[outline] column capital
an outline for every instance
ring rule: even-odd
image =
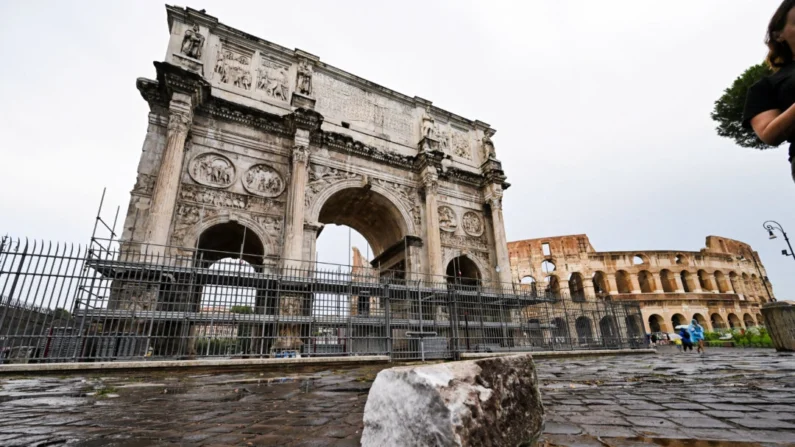
[[[484,195],[485,199],[491,207],[495,210],[501,210],[502,208],[503,189],[501,185],[496,183],[492,183],[485,188]]]
[[[292,159],[294,163],[302,163],[307,164],[310,152],[309,146],[297,145],[293,147],[292,154]]]
[[[423,186],[426,194],[438,194],[438,173],[435,167],[429,166],[424,169],[421,174]]]
[[[169,109],[169,119],[167,129],[170,132],[175,132],[187,134],[190,129],[192,122],[192,113],[186,112],[182,110],[174,109],[175,110]]]

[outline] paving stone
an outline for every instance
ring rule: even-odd
[[[626,417],[627,421],[632,425],[640,427],[678,427],[675,423],[663,418],[645,417]]]
[[[708,407],[715,410],[730,411],[746,412],[751,411],[758,411],[752,407],[748,406],[739,405],[731,404],[704,404]]]
[[[737,419],[729,419],[731,422],[747,428],[772,429],[795,429],[795,424],[789,422],[772,419],[759,419],[747,417],[749,418]]]
[[[713,429],[728,428],[732,428],[732,426],[720,421],[721,420],[705,417],[686,417],[684,418],[672,418],[671,421],[684,427],[691,428],[708,428]]]
[[[564,423],[546,422],[545,424],[544,433],[547,434],[574,435],[582,433],[583,429],[576,425]]]
[[[701,412],[701,414],[712,417],[724,419],[731,418],[740,418],[744,417],[749,414],[747,413],[732,411],[710,410]]]
[[[663,406],[670,409],[677,410],[706,410],[710,409],[703,405],[696,403],[664,403]]]
[[[588,435],[601,437],[614,438],[626,438],[635,437],[636,433],[629,427],[621,427],[601,425],[582,425],[581,427],[583,432]]]
[[[565,417],[572,422],[577,424],[600,425],[623,426],[627,426],[632,425],[623,418],[615,417],[604,417],[600,415],[588,414],[579,414],[575,415],[570,415]]]

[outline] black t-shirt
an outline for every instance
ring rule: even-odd
[[[765,111],[777,109],[784,113],[795,101],[795,63],[789,63],[777,72],[756,82],[748,91],[743,116],[743,127],[751,128],[750,123],[751,119]],[[795,157],[795,144],[791,144],[789,151],[790,158]],[[795,135],[790,135],[787,140],[791,143],[795,142]]]

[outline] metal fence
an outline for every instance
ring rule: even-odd
[[[166,247],[152,248],[120,244],[78,246],[5,239],[0,247],[0,344],[3,362],[46,362],[223,357],[232,358],[261,357],[388,355],[393,359],[455,359],[465,352],[485,352],[636,348],[645,346],[645,331],[638,303],[626,301],[574,301],[564,296],[551,295],[520,284],[493,284],[470,278],[434,277],[375,269],[260,258],[233,253]]]

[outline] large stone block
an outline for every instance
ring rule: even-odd
[[[769,303],[762,307],[762,313],[764,317],[766,326],[770,334],[777,351],[795,351],[795,303],[787,301],[779,301],[781,302]]]
[[[365,407],[362,446],[526,446],[533,445],[543,430],[544,411],[538,387],[538,381],[531,355],[517,355],[495,358],[413,367],[397,367],[381,371],[372,386]]]

